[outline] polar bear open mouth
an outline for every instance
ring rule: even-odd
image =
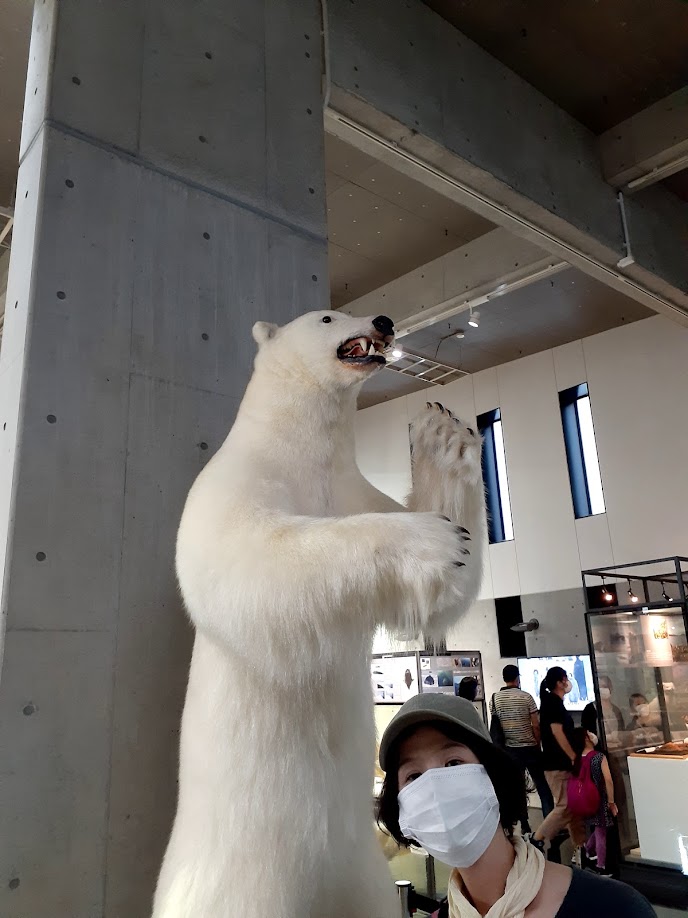
[[[347,340],[337,348],[337,356],[340,361],[352,364],[385,364],[386,360],[384,355],[393,339],[390,335],[390,342],[385,339],[373,338],[365,336],[359,336]]]

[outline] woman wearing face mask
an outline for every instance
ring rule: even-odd
[[[567,806],[566,790],[569,776],[576,758],[571,742],[574,728],[573,719],[564,706],[564,696],[570,691],[571,685],[565,670],[560,667],[551,667],[542,682],[540,696],[541,701],[540,720],[544,771],[554,799],[554,807],[533,836],[533,841],[544,849],[545,841],[550,841],[566,828],[577,850],[585,844],[585,830],[582,820],[570,812]]]
[[[603,720],[607,734],[608,744],[612,747],[620,745],[620,736],[624,731],[624,717],[619,707],[612,702],[612,682],[608,675],[600,675],[598,678]],[[581,726],[595,734],[599,734],[598,714],[595,702],[591,702],[584,709],[581,716]]]
[[[652,918],[655,914],[648,902],[628,886],[544,861],[543,853],[512,832],[523,806],[524,780],[520,769],[507,754],[493,745],[485,726],[470,701],[453,696],[431,694],[415,696],[400,709],[385,731],[380,744],[380,764],[386,775],[378,810],[378,820],[402,846],[415,841],[437,859],[454,868],[450,876],[448,901],[440,908],[439,918],[581,918],[600,918],[623,914],[624,918]]]

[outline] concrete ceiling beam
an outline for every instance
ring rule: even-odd
[[[419,0],[378,0],[374,3],[328,0],[327,128],[365,151],[376,146],[390,162],[436,190],[656,311],[688,325],[688,261],[685,256],[688,227],[688,207],[664,188],[652,187],[626,201],[623,221],[616,190],[607,183],[601,171],[598,138],[531,86],[444,21]]]
[[[630,192],[637,191],[688,167],[688,85],[682,88],[617,125],[601,135],[599,141],[605,180],[615,187]]]
[[[342,311],[355,316],[363,316],[384,313],[394,320],[397,338],[450,319],[473,308],[478,308],[496,298],[554,274],[568,267],[567,263],[550,255],[531,243],[501,228],[497,228],[347,304]]]

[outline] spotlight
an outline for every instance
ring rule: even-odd
[[[639,600],[637,595],[633,592],[630,579],[628,579],[629,588],[627,592],[631,603],[637,603]]]
[[[394,349],[391,356],[393,360],[397,360],[401,359],[404,355],[402,350],[396,349]]]
[[[664,582],[662,580],[661,584],[662,588],[662,597],[665,602],[671,602],[674,600],[669,596],[667,595]]]
[[[479,327],[480,319],[480,313],[477,309],[475,311],[471,309],[470,312],[470,316],[468,320],[468,324],[472,327],[476,328]]]
[[[613,602],[613,595],[606,586],[605,578],[603,576],[602,593],[602,599],[606,602]]]
[[[464,339],[465,335],[465,334],[464,330],[460,329],[454,333],[454,337],[457,339]]]

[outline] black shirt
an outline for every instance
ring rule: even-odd
[[[626,918],[657,918],[656,913],[648,901],[634,889],[627,885],[608,878],[599,877],[589,872],[573,869],[571,884],[555,918]],[[439,910],[439,918],[448,918],[448,906],[444,903]]]
[[[561,748],[553,734],[551,728],[552,724],[561,724],[567,739],[571,742],[574,726],[573,718],[566,710],[562,698],[552,692],[544,691],[541,695],[540,722],[543,754],[543,770],[571,770],[571,761]]]
[[[555,918],[623,918],[657,918],[656,913],[648,901],[630,886],[608,878],[599,877],[589,872],[574,869],[570,887]]]

